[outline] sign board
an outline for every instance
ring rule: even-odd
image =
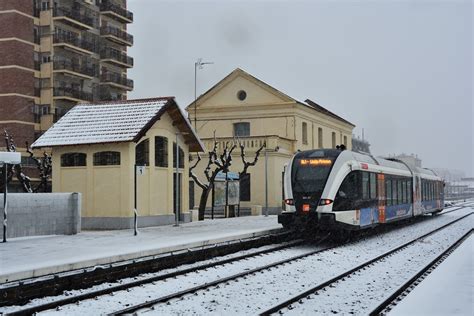
[[[145,174],[146,170],[146,168],[145,168],[146,166],[136,166],[136,171],[137,175],[139,175],[140,176]]]
[[[215,195],[214,204],[216,206],[226,206],[226,181],[215,181],[214,184]],[[228,205],[238,205],[240,201],[240,185],[239,181],[228,181]]]
[[[6,163],[9,164],[20,164],[21,162],[21,153],[17,152],[0,152],[0,164]]]

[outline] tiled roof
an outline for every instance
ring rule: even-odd
[[[81,104],[77,105],[66,114],[37,140],[32,145],[32,147],[47,147],[71,145],[103,143],[133,141],[149,123],[154,121],[161,115],[161,111],[169,101],[173,101],[172,97],[161,98],[107,102],[95,104]]]

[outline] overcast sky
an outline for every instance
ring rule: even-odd
[[[129,28],[136,41],[128,53],[135,58],[135,66],[128,74],[135,82],[135,88],[129,98],[175,95],[182,108],[194,100],[194,63],[198,57],[214,62],[198,72],[198,96],[235,69],[239,67],[292,97],[300,100],[311,99],[355,124],[355,135],[361,135],[363,128],[373,154],[382,155],[401,153],[415,153],[422,159],[424,167],[461,169],[468,175],[474,175],[473,83],[473,6],[471,1],[264,1],[184,1],[128,0],[128,7],[134,14],[134,22]]]

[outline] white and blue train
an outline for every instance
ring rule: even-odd
[[[330,149],[319,149],[300,152],[295,154],[285,169],[283,194],[284,194],[283,210],[277,221],[287,228],[298,228],[303,226],[316,227],[320,229],[335,230],[358,230],[422,215],[428,213],[436,213],[441,211],[444,205],[444,181],[431,170],[411,166],[399,160],[391,159],[376,158],[370,155],[353,152],[348,150]]]

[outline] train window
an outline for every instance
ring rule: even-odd
[[[403,202],[403,195],[402,184],[402,180],[398,180],[397,182],[398,190],[398,204],[402,204]]]
[[[369,175],[367,172],[363,172],[362,175],[362,199],[369,199],[369,191],[370,193],[369,186]]]
[[[394,178],[392,181],[392,205],[396,205],[397,203],[397,182]]]
[[[391,180],[387,180],[386,183],[386,201],[387,201],[386,205],[388,206],[392,205],[392,182]]]
[[[404,180],[403,183],[403,194],[404,192],[403,198],[403,202],[404,204],[408,203],[407,188],[407,180]]]
[[[376,199],[377,195],[377,189],[376,174],[374,173],[370,173],[370,198],[372,199]]]
[[[412,203],[412,183],[413,182],[409,181],[407,183],[408,203]]]

